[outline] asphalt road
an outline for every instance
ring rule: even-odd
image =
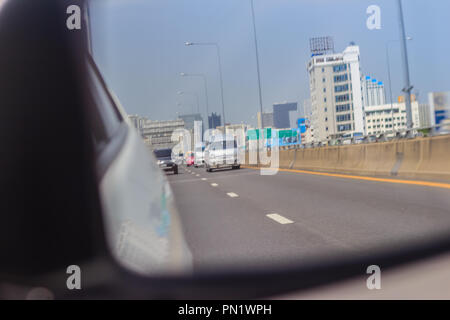
[[[272,176],[264,176],[256,169],[224,170],[207,173],[204,168],[182,167],[177,175],[168,175],[182,220],[187,241],[192,251],[196,268],[216,266],[225,267],[239,263],[262,264],[278,262],[284,263],[299,262],[312,256],[345,253],[358,254],[379,246],[392,246],[401,241],[416,240],[436,233],[450,230],[450,190],[432,187],[359,180],[292,172],[280,172]]]

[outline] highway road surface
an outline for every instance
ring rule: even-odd
[[[407,241],[450,230],[450,189],[435,186],[392,183],[391,179],[373,181],[296,172],[280,172],[271,176],[261,176],[259,170],[247,168],[236,170],[226,169],[209,173],[203,168],[181,167],[178,175],[168,175],[182,220],[187,241],[192,251],[196,269],[216,266],[225,267],[239,263],[261,264],[278,262],[283,263],[298,262],[316,255],[339,254],[343,252],[357,254],[381,245],[392,246],[401,240]]]

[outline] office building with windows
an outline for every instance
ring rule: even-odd
[[[184,120],[180,119],[175,120],[157,120],[159,121],[145,120],[141,125],[140,132],[146,144],[152,149],[172,148],[177,142],[172,140],[172,136],[175,130],[183,130],[185,126]]]
[[[369,76],[365,76],[362,81],[363,97],[363,102],[364,106],[369,106],[384,105],[386,102],[385,90],[383,82],[377,80]]]
[[[322,141],[337,137],[365,135],[365,117],[363,105],[359,46],[352,44],[341,53],[314,54],[307,65],[310,84],[311,110],[311,127],[314,128],[314,137],[315,141]]]
[[[215,129],[219,126],[221,126],[221,116],[214,112],[210,115],[212,116],[208,116],[208,129]]]
[[[391,131],[407,130],[406,119],[406,108],[405,103],[392,103],[394,104],[389,104],[365,107],[365,117],[367,132],[368,135],[377,135]],[[413,128],[418,128],[424,125],[420,121],[419,102],[415,101],[411,103],[413,122]]]
[[[141,135],[141,129],[143,125],[148,119],[145,117],[140,116],[136,114],[134,115],[128,115],[128,118],[129,120],[137,130]]]

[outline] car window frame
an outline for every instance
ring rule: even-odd
[[[93,58],[90,54],[87,54],[86,60],[87,66],[90,70],[87,70],[87,76],[89,77],[94,76],[99,85],[98,89],[103,90],[109,102],[107,107],[112,107],[115,114],[120,122],[116,129],[106,139],[102,144],[95,144],[96,167],[99,180],[103,177],[110,165],[119,153],[125,142],[129,130],[129,126],[123,117],[98,67]],[[91,116],[91,130],[95,124],[92,122],[95,117],[98,121],[103,121],[103,118],[98,116],[101,112],[94,95],[95,88],[93,88],[89,85],[88,90],[88,98],[90,106]],[[97,116],[93,116],[93,113],[97,113]]]

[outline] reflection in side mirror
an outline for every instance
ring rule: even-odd
[[[405,86],[401,77],[393,77],[392,90],[396,95],[386,94],[384,81],[391,86],[390,75],[402,73],[397,52],[402,42],[392,40],[392,34],[398,34],[397,24],[386,24],[384,33],[367,33],[361,18],[355,18],[353,9],[358,0],[348,0],[332,6],[294,1],[289,6],[274,1],[269,4],[277,10],[265,10],[270,19],[257,18],[256,27],[263,31],[276,27],[283,38],[273,33],[260,33],[264,44],[274,49],[272,59],[262,59],[262,67],[277,71],[282,66],[283,76],[271,85],[263,79],[264,96],[287,102],[264,101],[268,112],[250,102],[256,99],[255,92],[244,85],[233,85],[229,81],[254,82],[254,56],[241,55],[240,47],[254,48],[246,33],[236,32],[239,28],[248,28],[248,21],[235,19],[233,8],[242,4],[218,1],[204,4],[214,11],[220,24],[208,24],[208,34],[202,34],[201,21],[190,19],[198,9],[187,6],[175,11],[170,5],[163,9],[165,19],[158,19],[164,34],[146,32],[152,25],[134,29],[125,40],[120,37],[131,13],[144,24],[161,16],[146,1],[121,6],[122,16],[103,31],[111,33],[101,36],[93,30],[92,41],[99,50],[99,65],[114,67],[108,60],[117,61],[117,70],[104,70],[119,75],[122,69],[128,72],[110,84],[124,96],[132,96],[139,113],[148,114],[151,119],[133,117],[143,137],[162,148],[173,148],[172,143],[179,143],[171,159],[161,159],[159,164],[169,175],[140,164],[147,162],[139,149],[125,148],[116,157],[101,180],[100,192],[104,217],[121,219],[110,228],[119,235],[110,242],[118,250],[125,265],[152,275],[181,260],[180,253],[192,251],[195,272],[223,269],[231,270],[242,265],[252,272],[257,265],[272,270],[276,264],[308,264],[309,260],[335,255],[356,257],[377,247],[389,250],[396,242],[418,240],[450,229],[450,168],[447,163],[450,135],[401,139],[408,126],[407,114],[422,127],[431,126],[436,114],[449,114],[448,101],[440,90],[448,90],[450,83],[443,75],[448,64],[445,55],[436,54],[418,38],[410,49],[417,59],[411,67],[421,71],[414,81],[414,88],[422,92],[420,96],[410,97],[411,110],[397,95]],[[420,29],[434,43],[445,37],[445,25],[434,29],[428,17],[413,22],[405,15],[409,35]],[[205,171],[222,161],[229,165],[212,175],[197,169],[204,156],[195,152],[200,143],[209,144],[204,155]],[[229,145],[216,143],[220,132],[224,141],[244,141],[242,163]],[[104,21],[106,2],[95,2],[90,13],[94,21]],[[329,26],[321,17],[339,12],[342,24]],[[414,2],[407,5],[409,11],[420,12],[429,5]],[[382,142],[381,135],[400,130],[398,139]],[[269,164],[280,171],[275,175],[260,175]],[[196,123],[202,122],[211,134],[196,133]],[[222,67],[235,78],[224,77],[225,97],[222,96]],[[109,50],[105,39],[112,39],[121,50]],[[178,33],[188,27],[191,39],[180,39]],[[295,19],[284,19],[292,8],[296,8]],[[180,166],[180,174],[172,174],[173,162]],[[302,41],[289,38],[293,29]],[[208,112],[222,107],[222,116]],[[192,72],[179,81],[180,71]],[[369,137],[367,143],[357,144],[360,137]],[[142,38],[156,46],[142,46]],[[110,119],[115,113],[107,112],[104,119]],[[256,17],[261,9],[255,0]],[[242,5],[241,10],[249,10],[248,3]],[[127,111],[131,113],[133,106],[126,104]],[[347,33],[360,28],[362,33]],[[156,84],[140,91],[148,83]],[[284,51],[300,54],[284,55]],[[232,131],[233,139],[225,138]],[[320,14],[309,20],[315,12]]]

